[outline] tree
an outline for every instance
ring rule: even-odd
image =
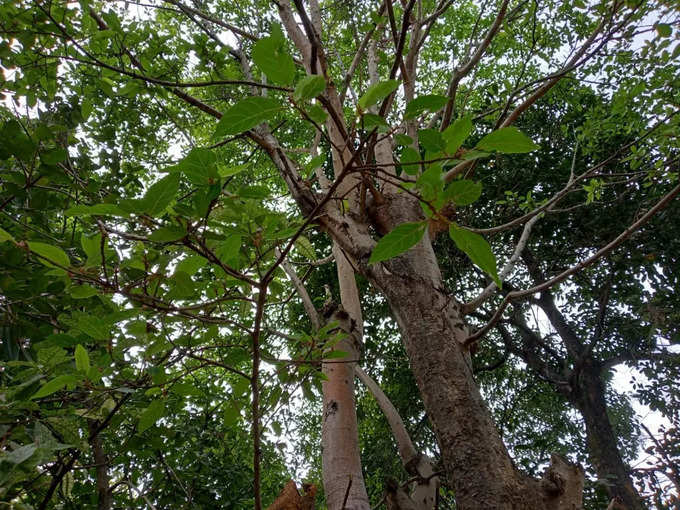
[[[354,386],[355,362],[360,359],[365,330],[357,276],[383,296],[395,320],[441,454],[443,471],[459,508],[570,508],[581,505],[582,471],[557,456],[541,480],[524,474],[513,463],[475,380],[470,352],[500,323],[512,303],[514,327],[529,336],[520,304],[539,294],[538,306],[549,301],[551,289],[613,253],[680,193],[677,183],[677,48],[670,40],[678,12],[663,3],[612,2],[588,6],[499,1],[492,6],[427,2],[331,4],[293,2],[200,5],[169,0],[148,5],[33,2],[3,5],[0,22],[11,39],[2,47],[6,90],[16,110],[3,125],[4,213],[2,236],[8,291],[6,321],[22,353],[13,348],[8,383],[15,407],[4,434],[14,442],[6,460],[9,494],[20,501],[31,472],[52,459],[33,484],[51,478],[40,501],[43,509],[78,461],[83,449],[61,440],[38,455],[43,429],[54,412],[73,422],[75,403],[97,461],[98,436],[116,417],[131,426],[130,441],[154,427],[165,431],[196,385],[171,393],[195,372],[200,379],[222,374],[199,409],[221,408],[225,420],[250,422],[254,508],[276,492],[263,489],[263,458],[280,429],[276,412],[298,385],[308,396],[319,385],[323,395],[322,444],[324,497],[329,508],[370,508],[360,460]],[[544,141],[515,127],[536,106],[559,97],[554,90],[567,79],[608,83],[616,108],[606,113],[598,102],[579,105],[587,121],[577,137],[583,156],[572,150],[561,167],[550,164],[556,155],[540,151]],[[596,245],[579,240],[565,206],[583,188],[585,206],[595,209],[604,188],[623,197],[633,189],[644,208]],[[525,159],[553,172],[526,183],[522,213],[492,225],[494,203],[482,194],[497,181],[498,164]],[[310,237],[323,235],[331,243],[340,301],[310,293],[287,260],[317,259]],[[554,216],[568,233],[571,265],[549,275],[540,272],[548,248],[526,249],[533,229]],[[447,287],[433,243],[440,232],[488,278],[476,293],[469,278],[461,287]],[[403,463],[419,476],[416,491],[429,490],[437,480],[394,416],[390,428],[398,436]],[[286,304],[291,286],[303,301],[308,323],[295,331]],[[486,236],[522,227],[520,235],[492,245],[506,260],[500,269]],[[395,486],[386,498],[391,506],[427,508]],[[117,481],[146,498],[144,474],[134,480],[118,467]],[[623,140],[610,135],[623,117],[633,119]],[[637,171],[636,177],[619,184],[620,167]],[[519,259],[524,260],[528,273],[509,279]],[[482,305],[489,311],[473,332],[471,326]],[[103,487],[111,475],[98,468],[95,475]],[[639,97],[629,104],[617,84]],[[36,413],[28,422],[18,415],[18,408]],[[640,505],[633,493],[623,504],[633,509]],[[572,402],[586,414],[586,405],[574,395]]]

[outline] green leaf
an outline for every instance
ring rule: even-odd
[[[196,272],[207,264],[207,260],[203,257],[198,255],[191,255],[182,260],[177,266],[176,272],[183,272],[192,277]]]
[[[413,144],[414,140],[409,136],[404,134],[399,134],[395,135],[395,140],[397,144],[397,145],[404,146],[408,146],[412,144]]]
[[[322,75],[308,75],[300,80],[296,86],[293,97],[294,97],[295,101],[308,100],[316,97],[323,93],[326,87],[326,83]]]
[[[416,182],[416,186],[420,189],[422,198],[427,201],[432,201],[439,195],[443,188],[443,176],[441,164],[431,164],[419,177]]]
[[[59,264],[59,266],[68,267],[70,266],[70,261],[67,255],[61,248],[44,243],[39,242],[29,241],[28,245],[31,251],[40,256],[40,262],[49,267],[59,267],[54,264]]]
[[[27,460],[36,452],[37,448],[36,444],[30,443],[16,448],[9,453],[1,457],[0,456],[0,460],[8,462],[12,464],[17,465]]]
[[[314,247],[307,237],[303,236],[299,236],[295,243],[296,248],[298,252],[308,259],[314,261],[317,259],[316,253]]]
[[[419,170],[421,159],[420,153],[411,147],[405,147],[402,151],[401,155],[400,164],[403,170],[406,174],[413,175],[417,174]]]
[[[470,117],[465,117],[458,119],[446,129],[442,132],[442,136],[446,143],[445,151],[452,156],[462,145],[462,144],[472,131],[473,125]]]
[[[462,179],[451,182],[444,192],[444,196],[446,200],[452,200],[457,206],[465,206],[475,202],[480,197],[482,189],[482,183],[470,180]]]
[[[426,229],[426,222],[416,222],[414,223],[404,223],[398,226],[379,240],[370,257],[369,264],[371,264],[392,258],[406,251],[418,243],[422,238]]]
[[[93,105],[92,101],[88,99],[84,99],[81,105],[81,114],[83,118],[83,120],[87,120],[92,112],[93,110]]]
[[[63,161],[65,161],[68,155],[67,151],[64,149],[59,147],[51,149],[45,151],[40,154],[41,161],[47,165],[55,165]]]
[[[292,83],[295,77],[295,65],[293,59],[285,47],[285,41],[277,37],[267,37],[259,40],[253,45],[252,52],[252,59],[263,72],[271,82],[282,85],[288,85]]]
[[[404,113],[404,119],[407,120],[414,118],[426,111],[433,112],[437,111],[447,104],[448,98],[440,95],[424,95],[416,98],[409,102]]]
[[[426,150],[434,152],[438,152],[443,151],[446,145],[442,135],[438,130],[434,129],[424,129],[418,131],[418,138],[420,143]]]
[[[101,320],[98,316],[82,314],[77,317],[76,326],[79,330],[96,340],[108,340],[110,337],[111,326],[109,322]]]
[[[219,174],[216,167],[217,158],[212,150],[203,148],[195,148],[190,151],[188,155],[173,168],[182,172],[192,184],[199,185],[209,185],[213,184],[219,180]]]
[[[388,130],[389,126],[385,119],[377,114],[366,113],[362,115],[363,121],[364,129],[369,130],[373,129],[374,127],[378,128],[378,132],[384,132]]]
[[[12,235],[8,233],[8,232],[1,228],[0,229],[0,243],[7,242],[5,241],[10,241],[14,242],[15,241]]]
[[[74,353],[76,368],[77,370],[86,374],[90,371],[90,362],[89,355],[86,349],[79,343],[75,348],[75,353]]]
[[[476,147],[484,151],[497,151],[503,153],[525,153],[533,151],[540,148],[516,127],[510,126],[511,127],[502,128],[485,135],[478,143]]]
[[[42,385],[38,391],[29,398],[35,399],[44,397],[54,393],[64,388],[68,385],[74,385],[78,380],[75,376],[71,375],[61,375]]]
[[[237,424],[240,418],[240,413],[238,407],[234,404],[228,404],[224,406],[223,415],[223,425],[226,427],[231,427]]]
[[[109,216],[126,217],[130,215],[124,211],[118,206],[114,204],[96,204],[91,206],[85,205],[77,205],[66,210],[65,213],[66,216],[86,216],[90,215]]]
[[[153,216],[157,216],[164,212],[167,207],[175,197],[179,189],[179,174],[173,173],[161,179],[152,185],[147,191],[142,201],[143,212],[147,212]]]
[[[154,242],[171,242],[179,240],[185,237],[187,234],[186,230],[182,227],[173,225],[173,226],[162,227],[153,232],[148,238],[150,240]]]
[[[325,163],[326,159],[326,154],[321,154],[311,159],[312,160],[304,166],[306,173],[305,177],[310,178],[315,170],[320,167]]]
[[[370,107],[387,97],[399,86],[399,81],[393,79],[380,82],[370,86],[359,100],[358,105],[361,110],[365,111]]]
[[[328,115],[325,110],[318,105],[316,104],[310,106],[305,110],[310,119],[318,124],[323,123],[326,119]]]
[[[87,257],[86,266],[90,267],[100,265],[102,261],[101,256],[102,251],[101,246],[101,234],[96,234],[91,237],[84,236],[86,235],[81,236],[81,246]]]
[[[663,23],[659,23],[655,25],[655,28],[660,37],[666,38],[671,36],[672,30],[670,25],[668,24]]]
[[[161,400],[154,400],[149,405],[140,415],[137,430],[141,434],[155,424],[165,413],[165,403]]]
[[[501,283],[498,274],[496,260],[488,242],[480,235],[464,228],[459,227],[452,222],[449,229],[450,236],[454,241],[457,247],[467,255],[478,267],[491,276],[500,289]]]
[[[226,135],[235,135],[246,131],[265,121],[272,119],[277,112],[283,109],[282,105],[277,101],[270,98],[256,96],[254,97],[249,97],[238,102],[226,111],[220,120],[215,130],[214,137],[220,138]]]
[[[77,285],[79,286],[74,286],[69,289],[69,292],[72,298],[77,299],[86,299],[91,297],[97,295],[97,290],[89,285]]]
[[[323,354],[324,359],[337,359],[346,357],[348,354],[348,352],[339,350],[334,350],[324,353],[324,356]]]

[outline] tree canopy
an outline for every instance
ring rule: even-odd
[[[680,258],[679,153],[680,116],[680,11],[674,2],[625,0],[576,2],[514,0],[472,1],[195,0],[101,1],[4,0],[0,5],[0,312],[0,506],[10,508],[198,508],[461,509],[672,508],[679,503]],[[634,412],[637,402],[650,407],[665,423],[658,431]],[[617,366],[637,374],[627,390],[611,384]]]

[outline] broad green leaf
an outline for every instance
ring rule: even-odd
[[[192,277],[196,272],[207,264],[207,260],[203,257],[198,255],[191,255],[180,261],[176,268],[176,272],[183,272]]]
[[[348,354],[348,352],[340,350],[335,350],[324,353],[323,358],[326,359],[337,359],[346,357]]]
[[[130,215],[127,212],[123,211],[120,207],[114,204],[96,204],[91,206],[85,205],[77,205],[66,210],[65,213],[66,216],[85,216],[92,215],[125,217]]]
[[[96,340],[107,340],[110,338],[111,324],[94,315],[80,314],[77,319],[76,328]]]
[[[418,138],[420,143],[426,150],[434,152],[438,152],[444,150],[446,145],[441,133],[435,129],[424,129],[418,131]]]
[[[501,283],[498,275],[496,260],[488,242],[480,235],[464,228],[458,227],[455,223],[451,223],[449,230],[450,237],[454,240],[457,247],[467,255],[475,265],[491,276],[500,289]]]
[[[29,241],[28,245],[31,251],[40,256],[40,262],[49,267],[59,267],[54,264],[65,267],[70,267],[70,261],[66,253],[59,247],[39,242]]]
[[[174,225],[172,226],[162,227],[156,230],[150,235],[149,235],[148,239],[155,242],[171,242],[179,240],[186,237],[187,233],[185,229],[179,226]]]
[[[444,192],[445,200],[452,200],[457,206],[466,206],[476,201],[480,197],[482,189],[482,183],[464,179],[452,181]]]
[[[138,433],[142,433],[151,427],[165,414],[165,403],[161,400],[154,400],[149,405],[140,415],[137,429]]]
[[[296,86],[293,97],[297,101],[313,99],[323,93],[326,87],[326,83],[322,75],[308,75],[300,80]]]
[[[167,207],[175,197],[178,191],[180,177],[176,172],[161,179],[150,187],[142,200],[143,212],[147,212],[153,216],[156,216],[164,212]]]
[[[18,465],[27,460],[36,452],[37,448],[35,444],[32,443],[21,446],[2,456],[0,458],[1,461],[6,461],[14,465]]]
[[[242,239],[240,235],[236,234],[230,236],[218,246],[215,252],[222,261],[229,266],[236,267],[239,265],[240,251],[242,244]]]
[[[238,408],[235,403],[229,403],[225,405],[223,412],[223,425],[226,427],[231,427],[237,424],[240,418],[240,413]]]
[[[69,289],[69,293],[73,299],[86,299],[97,295],[97,290],[89,285],[77,285],[79,286],[74,286]]]
[[[307,237],[303,236],[299,236],[295,243],[296,248],[298,252],[308,259],[313,261],[317,259],[316,254],[314,247]]]
[[[216,166],[217,158],[215,154],[212,150],[203,148],[195,148],[190,151],[188,155],[173,168],[182,172],[192,184],[204,186],[213,184],[219,181],[219,174]]]
[[[81,372],[88,373],[90,369],[90,362],[89,355],[86,349],[80,344],[78,344],[75,349],[74,355],[75,359],[76,369]]]
[[[409,102],[404,113],[404,119],[407,120],[414,118],[426,111],[433,112],[437,111],[447,104],[448,98],[440,95],[424,95],[416,98]]]
[[[432,201],[439,195],[443,188],[443,176],[441,164],[431,164],[420,176],[416,182],[416,185],[420,190],[422,198],[427,201]]]
[[[55,165],[61,162],[66,160],[68,154],[66,150],[60,147],[51,149],[41,152],[40,157],[42,162],[48,165]]]
[[[464,117],[459,119],[458,119],[441,133],[446,145],[445,149],[448,154],[453,155],[462,145],[472,131],[473,125],[470,117]]]
[[[312,160],[304,166],[306,171],[305,177],[310,178],[316,169],[324,164],[326,160],[326,154],[321,154],[311,159]]]
[[[91,237],[84,236],[86,235],[81,236],[81,245],[87,256],[86,266],[90,267],[100,265],[102,261],[101,258],[101,234],[96,234]]]
[[[68,385],[72,385],[76,383],[78,379],[72,375],[61,375],[42,385],[38,391],[29,398],[35,399],[44,397],[54,393],[64,388]]]
[[[0,243],[7,242],[5,241],[10,241],[14,242],[14,240],[13,236],[6,231],[4,229],[0,228]]]
[[[253,46],[252,51],[252,59],[263,72],[271,82],[282,85],[288,85],[292,83],[295,77],[295,65],[293,59],[285,47],[285,40],[282,40],[277,37],[267,37],[258,40]]]
[[[323,123],[326,119],[328,115],[325,110],[318,105],[316,104],[310,106],[305,110],[310,119],[318,124]]]
[[[394,91],[396,90],[399,85],[399,81],[393,79],[380,82],[370,86],[359,100],[358,105],[361,110],[365,111],[370,107],[374,105],[388,96]]]
[[[84,99],[81,105],[81,114],[83,118],[83,120],[87,120],[92,112],[93,110],[93,105],[92,101],[88,99]]]
[[[406,251],[417,244],[422,238],[426,229],[426,222],[416,222],[414,223],[404,223],[398,226],[379,240],[372,253],[369,259],[369,264],[371,264],[390,259]]]
[[[282,105],[276,100],[269,98],[256,96],[254,97],[249,97],[238,102],[226,111],[220,120],[215,130],[214,137],[220,138],[226,135],[233,135],[242,133],[256,126],[261,123],[272,119],[277,112],[283,109]]]
[[[671,26],[669,24],[663,23],[659,23],[655,25],[655,28],[660,37],[666,38],[671,36],[672,32]]]
[[[378,115],[369,113],[365,113],[362,117],[363,121],[363,125],[364,129],[369,130],[373,129],[374,127],[378,128],[377,132],[384,132],[388,130],[389,126],[384,118]]]
[[[421,156],[419,152],[414,149],[410,147],[405,147],[402,151],[401,155],[400,164],[403,170],[406,174],[413,175],[417,174],[419,170],[420,166]]]
[[[240,173],[247,169],[250,165],[244,164],[240,165],[232,166],[218,166],[218,175],[221,177],[229,177]]]
[[[540,148],[516,127],[511,126],[496,130],[486,135],[478,143],[476,147],[484,151],[497,151],[503,153],[525,153],[533,151]]]
[[[398,134],[395,137],[396,144],[402,146],[407,146],[412,145],[414,141],[410,136],[403,134]]]

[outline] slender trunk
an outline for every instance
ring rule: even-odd
[[[327,378],[323,383],[322,452],[322,465],[324,488],[328,510],[369,510],[370,506],[363,478],[359,446],[354,387],[354,363],[333,359],[323,364],[323,372]],[[334,350],[347,351],[347,360],[358,359],[362,324],[360,304],[352,267],[336,245],[334,251],[337,268],[344,315],[337,313],[330,319],[339,321],[342,329],[347,333],[347,337],[334,346]]]
[[[108,471],[108,459],[106,453],[104,452],[102,439],[99,435],[95,435],[95,437],[90,441],[93,454],[94,462],[96,466],[96,483],[98,499],[97,510],[111,510],[113,502],[113,495],[110,489],[110,479]],[[93,435],[99,424],[96,420],[89,420],[90,435]]]
[[[579,409],[585,421],[588,450],[599,479],[602,480],[611,499],[617,499],[621,505],[628,510],[642,510],[644,507],[630,477],[629,470],[620,455],[615,434],[608,415],[604,387],[600,375],[600,369],[589,359],[584,365],[579,375],[578,382],[572,397],[573,404]]]

